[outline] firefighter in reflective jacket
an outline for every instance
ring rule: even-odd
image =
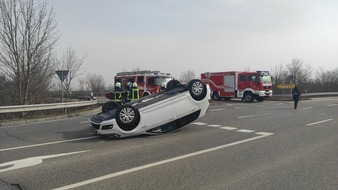
[[[138,87],[136,82],[133,82],[131,90],[131,101],[136,100],[140,98],[140,91]]]
[[[118,81],[115,85],[114,94],[115,98],[115,102],[119,103],[117,104],[122,104],[122,94],[121,83],[119,82]]]
[[[160,87],[159,92],[161,92],[165,90],[166,88],[167,83],[165,82],[163,82]]]
[[[122,101],[123,103],[130,102],[131,98],[131,90],[132,86],[131,82],[129,82],[126,80],[124,80],[124,91],[122,93]]]

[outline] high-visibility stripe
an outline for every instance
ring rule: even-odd
[[[137,88],[132,88],[131,100],[134,100],[139,99],[140,95],[140,90]]]

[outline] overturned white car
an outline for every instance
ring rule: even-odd
[[[171,132],[179,129],[197,119],[205,115],[210,104],[210,89],[208,85],[203,83],[197,79],[193,79],[186,85],[180,83],[176,80],[169,81],[166,89],[162,92],[147,96],[132,102],[130,102],[120,106],[115,106],[114,102],[106,104],[103,112],[93,116],[90,120],[92,125],[96,130],[98,135],[103,135],[115,138],[134,136],[142,134],[155,134]]]

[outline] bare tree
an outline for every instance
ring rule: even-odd
[[[311,77],[312,68],[308,65],[304,65],[302,60],[298,59],[292,59],[291,63],[287,65],[287,68],[290,74],[292,75],[294,83],[301,86],[303,83],[308,82],[310,81]]]
[[[273,85],[274,90],[273,88],[274,93],[277,92],[282,91],[278,89],[277,88],[276,85],[280,84],[288,83],[290,82],[288,78],[288,72],[283,64],[275,64],[273,68],[271,68],[271,72],[274,80],[273,81],[275,85]]]
[[[100,91],[100,93],[104,91],[105,89],[105,82],[103,76],[99,74],[94,74],[96,73],[92,74],[91,73],[87,74],[87,82],[89,89],[93,92],[99,93]]]
[[[79,84],[78,89],[79,91],[83,91],[87,90],[86,87],[86,80],[84,79],[80,79],[79,78],[78,83],[79,81],[78,86]]]
[[[180,78],[179,77],[180,82],[185,83],[187,83],[191,80],[196,78],[196,75],[194,71],[188,70],[188,71],[181,73]]]
[[[279,84],[285,82],[286,78],[287,78],[288,74],[287,75],[288,72],[283,64],[275,64],[273,68],[271,68],[271,71],[272,75],[274,78],[275,83]]]
[[[6,89],[7,82],[6,81],[6,77],[2,75],[0,75],[0,89],[1,93],[0,100],[0,106],[2,106],[6,104],[6,97],[9,97],[8,94],[5,89]]]
[[[59,37],[56,30],[56,26],[53,9],[48,10],[46,2],[37,3],[33,0],[0,0],[0,73],[7,77],[9,81],[13,83],[13,89],[8,90],[14,98],[13,104],[31,104],[41,100],[41,96],[44,96],[47,91],[55,70],[55,62],[53,59],[53,49]]]
[[[71,91],[71,86],[73,79],[82,74],[82,66],[84,61],[86,57],[77,57],[77,56],[74,49],[72,47],[68,47],[66,51],[63,55],[60,61],[61,62],[60,65],[63,69],[63,70],[67,70],[69,71],[68,75],[65,79],[64,84],[65,88],[64,88],[67,94]]]
[[[318,69],[320,70],[316,72],[316,76],[314,79],[314,84],[317,90],[320,91],[327,92],[331,92],[338,91],[338,68],[334,69],[336,70],[330,71],[325,71],[322,69]]]

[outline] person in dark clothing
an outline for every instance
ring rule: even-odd
[[[299,98],[301,94],[297,86],[295,86],[295,87],[292,91],[292,95],[294,103],[294,109],[297,109],[297,105],[298,105]]]
[[[124,102],[130,102],[131,98],[131,94],[132,86],[131,82],[127,81],[129,80],[124,80],[124,90],[122,94],[123,96]]]
[[[131,91],[132,85],[132,83],[126,80],[124,82],[124,90],[127,91]]]

